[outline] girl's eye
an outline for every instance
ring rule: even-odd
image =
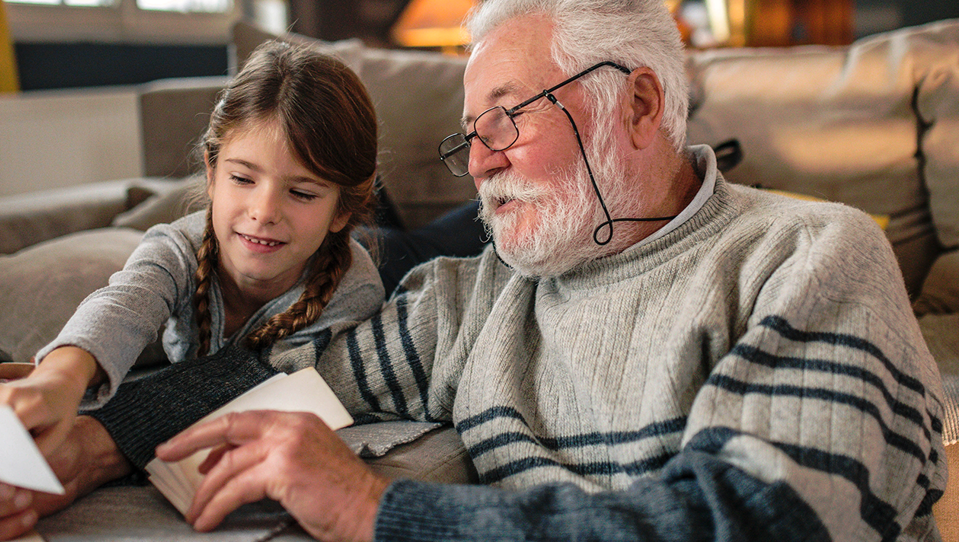
[[[252,180],[249,179],[244,177],[239,176],[235,174],[231,174],[230,178],[234,183],[239,184],[245,184],[252,183]]]
[[[298,190],[291,190],[290,193],[295,197],[302,200],[307,201],[311,201],[315,200],[318,196],[311,193]]]

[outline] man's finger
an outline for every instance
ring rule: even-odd
[[[252,443],[225,451],[214,466],[206,474],[195,495],[190,509],[186,515],[188,521],[196,517],[199,513],[216,494],[234,478],[241,476],[247,471],[254,468],[265,459],[269,452],[268,448],[257,445],[260,443]]]
[[[260,464],[239,473],[229,478],[226,484],[208,498],[208,502],[201,508],[195,509],[191,508],[191,512],[197,512],[191,522],[196,530],[204,532],[213,529],[221,523],[225,517],[242,505],[259,501],[267,497],[266,490],[267,479],[270,475]]]
[[[32,503],[32,493],[28,490],[19,488],[6,484],[0,483],[0,519],[26,510]]]
[[[4,517],[0,517],[0,540],[6,540],[23,535],[37,524],[38,517],[37,512],[31,509],[26,509],[16,514]]]
[[[260,437],[264,429],[262,424],[266,413],[259,411],[238,413],[231,413],[211,421],[186,430],[156,448],[157,457],[167,462],[178,461],[187,457],[200,450],[226,444],[230,444],[238,446]]]

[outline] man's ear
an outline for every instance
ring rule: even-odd
[[[651,145],[659,133],[665,105],[665,99],[663,87],[657,75],[650,69],[642,66],[631,73],[628,80],[630,93],[626,97],[625,111],[628,133],[635,149],[644,149]]]

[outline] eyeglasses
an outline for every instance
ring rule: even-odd
[[[492,107],[479,115],[473,122],[473,131],[468,134],[456,133],[445,138],[439,145],[440,158],[454,176],[461,177],[468,174],[469,153],[472,141],[475,137],[492,152],[503,151],[511,147],[520,137],[514,118],[522,114],[521,109],[543,98],[548,99],[565,111],[565,107],[551,94],[560,88],[604,66],[613,67],[628,75],[632,72],[625,67],[610,61],[603,61],[532,97],[509,109],[499,106]]]
[[[612,67],[628,75],[632,72],[627,68],[611,61],[604,61],[590,67],[585,70],[509,109],[499,106],[492,107],[479,115],[473,122],[473,131],[466,135],[459,133],[450,135],[439,144],[439,156],[454,176],[461,177],[467,175],[471,142],[475,137],[493,152],[503,151],[511,147],[519,139],[519,132],[514,119],[521,114],[519,110],[542,98],[546,98],[563,112],[571,124],[592,185],[606,218],[593,232],[593,241],[599,245],[607,245],[613,238],[613,223],[626,221],[639,222],[668,221],[676,216],[633,218],[612,218],[593,175],[577,126],[569,112],[552,93],[558,89],[604,66]],[[608,227],[608,235],[600,239],[600,231]]]

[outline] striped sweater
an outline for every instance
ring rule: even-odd
[[[278,370],[314,365],[359,419],[400,418],[454,423],[486,485],[455,486],[396,480],[387,491],[377,517],[377,540],[700,540],[937,540],[931,506],[943,492],[946,470],[941,434],[942,407],[939,375],[912,314],[898,266],[883,234],[868,216],[843,205],[795,201],[719,180],[713,195],[693,218],[659,239],[583,265],[560,277],[537,280],[521,277],[500,262],[491,248],[475,259],[438,258],[412,271],[380,313],[368,322],[284,355]]]

